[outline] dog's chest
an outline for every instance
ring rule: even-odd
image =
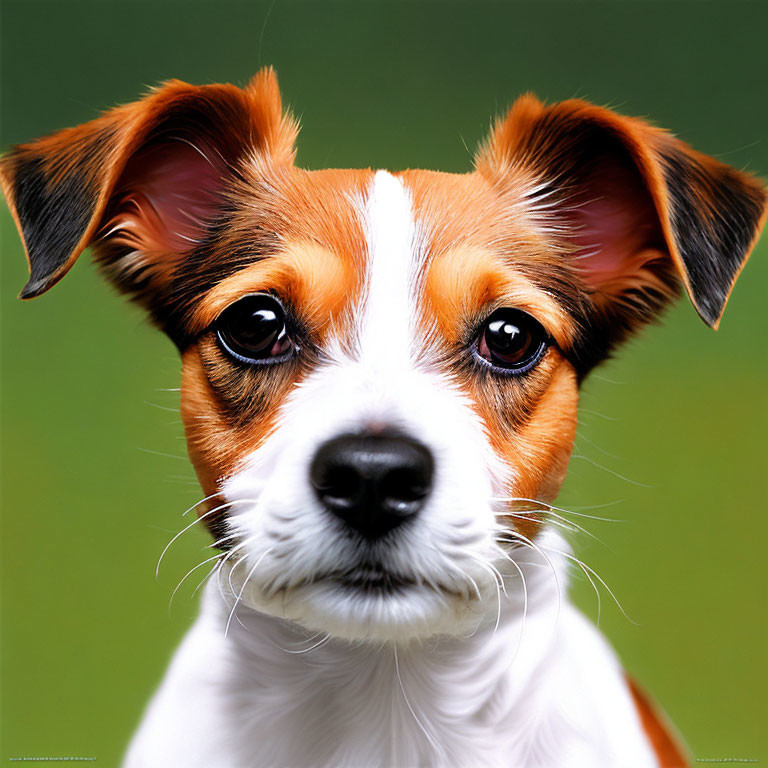
[[[343,650],[330,644],[302,653],[318,639],[282,649],[272,645],[272,638],[238,656],[245,668],[254,671],[240,676],[233,686],[230,702],[232,718],[252,724],[238,733],[243,752],[237,765],[350,766],[472,765],[478,758],[486,765],[509,765],[499,754],[504,740],[498,738],[498,707],[505,697],[505,680],[484,685],[475,678],[464,678],[460,669],[452,670],[453,674],[424,663],[423,653],[400,649],[396,654],[391,646],[376,649],[346,646]],[[251,764],[254,751],[261,757]]]
[[[600,637],[565,605],[553,634],[551,616],[530,617],[519,649],[519,625],[503,621],[497,632],[478,633],[475,637],[399,649],[396,658],[393,646],[372,647],[298,636],[283,623],[257,613],[241,615],[245,626],[234,622],[224,638],[221,611],[210,604],[218,596],[210,592],[202,615],[184,642],[133,743],[125,768],[167,765],[220,768],[354,766],[487,766],[491,768],[537,768],[622,765],[631,768],[656,767],[613,657]]]

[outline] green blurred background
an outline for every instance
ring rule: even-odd
[[[2,6],[2,146],[87,120],[166,78],[244,83],[261,64],[276,65],[285,98],[303,120],[298,161],[310,169],[330,166],[425,167],[464,172],[493,115],[527,89],[548,100],[580,96],[655,120],[702,150],[740,167],[768,176],[768,93],[765,50],[768,5],[755,2],[289,2],[6,2]],[[210,554],[202,531],[189,531],[173,546],[156,581],[155,564],[164,545],[182,526],[181,513],[200,497],[185,452],[177,409],[180,370],[173,347],[98,279],[86,257],[54,291],[31,303],[14,300],[26,276],[25,259],[9,215],[2,209],[2,246],[2,765],[14,756],[95,755],[98,765],[114,767],[167,661],[196,611],[197,570],[180,591],[169,614],[169,594],[187,570]],[[576,538],[576,551],[606,579],[638,626],[627,621],[604,593],[601,624],[629,669],[662,703],[699,757],[768,760],[768,662],[766,658],[766,558],[768,326],[766,322],[767,237],[741,276],[719,333],[709,331],[684,301],[585,385],[580,434],[561,502],[574,508],[609,504],[595,512],[624,522],[586,522],[602,543]],[[597,616],[592,589],[577,575],[573,593],[589,615]]]

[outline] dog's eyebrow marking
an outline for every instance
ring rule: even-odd
[[[206,328],[228,305],[247,294],[263,291],[276,291],[282,298],[293,302],[308,311],[315,309],[314,314],[322,314],[325,320],[339,312],[350,293],[354,292],[354,277],[345,269],[341,259],[331,250],[313,242],[301,241],[289,245],[280,253],[244,268],[224,279],[206,295],[195,310],[190,321],[190,327],[193,332],[199,332]]]
[[[564,307],[547,291],[537,286],[515,267],[514,259],[505,260],[503,256],[488,249],[465,245],[448,251],[433,260],[428,269],[425,282],[425,294],[437,319],[438,326],[446,339],[455,342],[460,338],[462,317],[471,316],[486,306],[509,306],[524,310],[538,319],[563,349],[571,344],[574,332],[573,321]]]
[[[365,214],[365,226],[369,260],[361,318],[357,330],[357,350],[360,361],[372,366],[390,369],[393,363],[408,364],[411,358],[412,332],[414,324],[414,303],[413,299],[415,272],[414,260],[415,226],[410,196],[400,179],[385,171],[379,171],[375,174],[367,199]]]

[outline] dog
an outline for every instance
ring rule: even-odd
[[[180,646],[127,751],[126,767],[241,768],[256,766],[481,766],[505,768],[638,768],[689,765],[685,749],[659,711],[624,672],[606,640],[567,600],[568,570],[575,562],[562,529],[572,527],[553,504],[564,478],[575,434],[579,385],[621,342],[652,320],[684,289],[704,322],[716,329],[731,290],[765,222],[767,195],[760,181],[697,152],[664,130],[577,99],[548,105],[524,95],[494,127],[466,175],[430,171],[302,170],[294,165],[298,123],[282,106],[276,75],[267,67],[245,87],[168,82],[134,103],[112,109],[91,122],[12,149],[0,162],[2,186],[28,254],[30,277],[20,297],[38,297],[64,276],[87,246],[110,282],[138,303],[178,347],[183,365],[181,407],[189,454],[206,497],[196,509],[220,553],[205,589],[200,616]]]

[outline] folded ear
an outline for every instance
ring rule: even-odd
[[[608,336],[608,347],[651,317],[674,295],[681,280],[701,318],[716,328],[734,283],[752,249],[766,217],[767,194],[759,180],[697,152],[665,131],[575,99],[546,107],[530,94],[519,99],[504,119],[498,123],[476,159],[477,170],[503,185],[529,188],[526,204],[531,215],[559,240],[588,291],[597,323]]]
[[[267,157],[271,163],[293,163],[296,122],[283,114],[276,77],[272,69],[264,69],[243,89],[230,85],[193,86],[172,80],[137,102],[112,109],[96,120],[14,148],[0,162],[0,182],[22,237],[28,257],[31,276],[20,296],[28,299],[46,291],[66,274],[85,247],[94,245],[97,258],[120,287],[142,298],[162,289],[166,279],[201,237],[222,204],[221,192],[226,179],[237,172],[240,159],[256,153]]]

